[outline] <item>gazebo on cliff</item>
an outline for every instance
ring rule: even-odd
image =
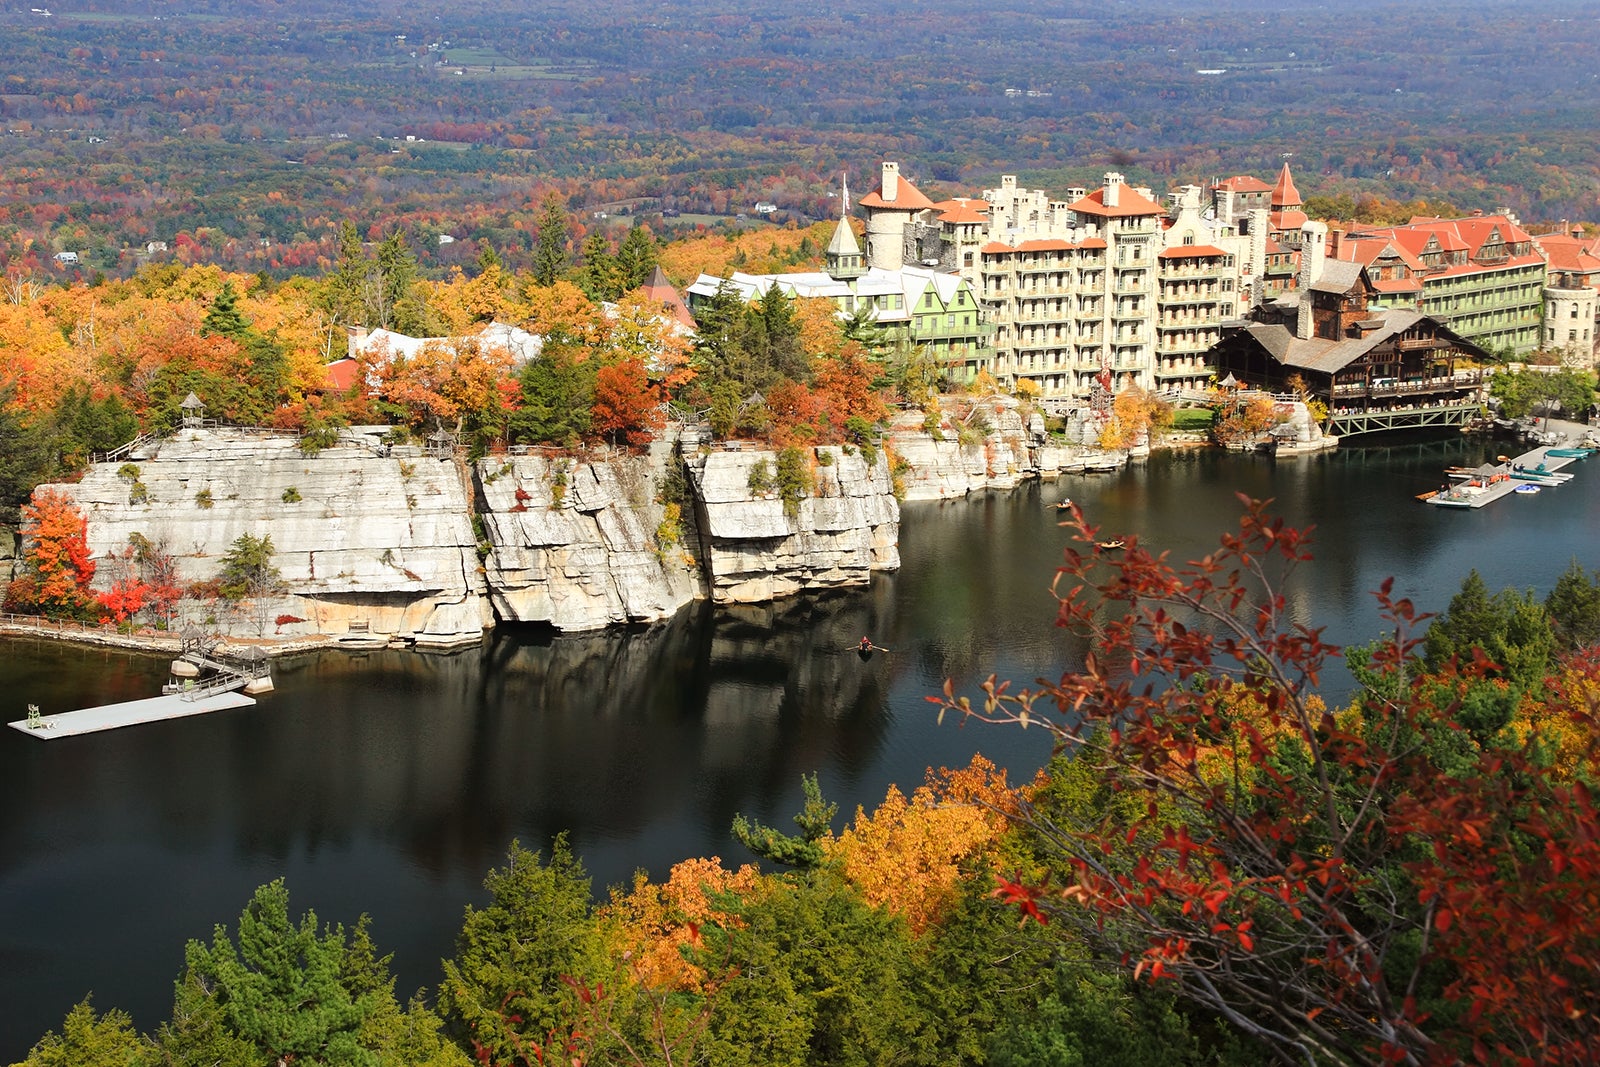
[[[201,428],[204,424],[205,406],[192,390],[179,405],[182,414],[181,423],[184,428]]]

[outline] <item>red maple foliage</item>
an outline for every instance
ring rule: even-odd
[[[595,382],[591,425],[594,432],[609,439],[613,443],[637,448],[647,445],[664,424],[660,390],[651,384],[642,360],[627,358],[598,369]]]
[[[96,600],[108,619],[120,624],[127,621],[138,613],[145,605],[149,595],[149,588],[139,578],[119,578],[113,582],[110,589],[96,595]]]
[[[1057,774],[1080,774],[1099,801],[1067,800],[1043,787],[1021,816],[1053,861],[1058,885],[1023,872],[1000,880],[999,899],[1086,940],[1148,980],[1173,979],[1177,991],[1259,1039],[1285,1062],[1589,1063],[1600,1036],[1600,819],[1583,777],[1541,758],[1537,733],[1485,743],[1468,737],[1453,719],[1462,697],[1494,667],[1483,660],[1443,671],[1421,686],[1413,627],[1425,618],[1386,584],[1375,594],[1388,636],[1365,651],[1365,687],[1346,711],[1330,711],[1314,693],[1324,667],[1339,651],[1294,618],[1283,590],[1294,568],[1310,559],[1307,534],[1268,517],[1261,502],[1246,500],[1241,526],[1210,555],[1179,567],[1128,539],[1121,553],[1105,552],[1075,511],[1076,540],[1057,576],[1058,622],[1090,643],[1082,667],[1031,690],[989,678],[981,702],[958,696],[947,682],[940,709],[983,721],[1042,726],[1072,758]],[[1557,697],[1588,745],[1583,767],[1595,766],[1595,707]],[[1600,680],[1600,659],[1575,666],[1587,681]]]
[[[87,542],[85,520],[69,496],[55,489],[42,488],[34,493],[32,503],[22,508],[24,540],[27,544],[25,559],[29,575],[35,583],[33,595],[36,609],[51,616],[84,617],[93,600],[88,591],[96,570]]]

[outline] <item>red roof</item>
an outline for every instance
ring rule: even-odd
[[[993,241],[983,246],[981,250],[984,254],[1004,254],[1020,252],[1051,251],[1070,251],[1084,249],[1103,249],[1108,247],[1103,239],[1093,238],[1078,244],[1071,243],[1063,239],[1041,239],[1025,241],[1015,245],[1010,245],[1003,242]]]
[[[1545,252],[1549,268],[1556,271],[1584,274],[1600,272],[1600,243],[1564,234],[1549,234],[1535,237],[1535,241]]]
[[[679,323],[693,329],[696,324],[681,295],[669,282],[661,268],[656,266],[650,277],[640,289],[645,299],[657,302],[665,306]]]
[[[1158,254],[1158,258],[1165,259],[1196,258],[1200,257],[1223,256],[1230,254],[1215,246],[1205,245],[1184,245],[1167,249]]]
[[[331,392],[344,393],[348,391],[361,380],[361,363],[357,360],[346,357],[324,364],[324,389]]]
[[[1531,236],[1504,215],[1484,215],[1457,219],[1443,219],[1418,216],[1405,226],[1362,228],[1351,232],[1384,235],[1399,248],[1417,257],[1422,256],[1430,241],[1436,242],[1439,249],[1448,252],[1465,252],[1472,258],[1479,256],[1484,245],[1497,231],[1504,244],[1532,241]],[[1486,265],[1473,262],[1449,265],[1437,274],[1430,276],[1471,274],[1486,269],[1502,269],[1508,266],[1525,266],[1544,261],[1537,251],[1521,255],[1508,255],[1504,261]]]
[[[1070,205],[1070,210],[1082,215],[1093,215],[1110,218],[1165,214],[1166,210],[1162,205],[1150,199],[1127,185],[1121,185],[1118,190],[1116,206],[1107,207],[1104,202],[1104,188],[1095,191]]]
[[[1289,165],[1286,161],[1282,166],[1278,179],[1272,191],[1271,203],[1274,208],[1302,207],[1303,202],[1293,181]]]
[[[1274,230],[1281,232],[1302,229],[1308,219],[1305,213],[1296,209],[1269,212],[1269,223]]]
[[[988,202],[980,199],[958,198],[933,205],[940,213],[939,221],[955,224],[968,223],[982,223],[987,221],[989,207]]]
[[[1223,180],[1217,183],[1216,188],[1237,193],[1247,193],[1268,192],[1273,188],[1257,178],[1247,175],[1238,175]]]
[[[1425,264],[1418,256],[1407,249],[1403,243],[1392,239],[1366,237],[1352,239],[1348,238],[1340,242],[1335,258],[1368,266],[1387,253],[1391,254],[1411,270],[1420,272],[1425,269]]]
[[[883,198],[881,184],[871,192],[860,198],[858,202],[862,207],[884,210],[893,210],[911,212],[935,208],[934,203],[912,185],[904,176],[897,178],[897,196],[892,202]]]

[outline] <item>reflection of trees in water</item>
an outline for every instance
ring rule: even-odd
[[[694,824],[724,835],[735,810],[767,807],[774,797],[792,791],[802,771],[870,766],[882,741],[884,700],[876,664],[863,664],[851,650],[870,614],[861,596],[799,598],[761,607],[692,607],[662,626],[579,637],[524,630],[499,633],[483,654],[461,659],[470,693],[455,684],[436,694],[445,709],[434,713],[427,740],[432,806],[408,814],[409,845],[430,868],[441,869],[458,857],[480,868],[496,862],[511,836],[542,840],[569,830],[580,853],[585,839],[629,837],[667,821]]]
[[[1065,636],[1052,631],[1056,605],[1049,589],[1071,535],[1053,504],[1069,490],[1062,484],[1030,484],[1009,493],[980,493],[961,500],[907,506],[901,529],[911,529],[902,546],[903,570],[897,578],[901,616],[917,638],[913,651],[919,675],[932,687],[950,678],[965,686],[1008,663],[1019,677],[1052,671],[1080,654]]]

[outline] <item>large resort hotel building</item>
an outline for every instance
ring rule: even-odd
[[[1011,175],[978,196],[932,202],[890,162],[884,162],[879,186],[859,201],[866,217],[864,253],[847,214],[838,221],[822,272],[699,277],[687,290],[691,309],[726,287],[753,301],[775,284],[791,296],[829,298],[844,316],[864,309],[897,340],[928,349],[956,382],[986,370],[1004,387],[1070,400],[1085,401],[1100,384],[1115,393],[1131,385],[1170,396],[1201,396],[1216,378],[1216,349],[1226,336],[1269,314],[1276,319],[1332,261],[1345,260],[1361,273],[1372,306],[1422,312],[1473,347],[1521,356],[1539,346],[1552,327],[1540,327],[1549,304],[1563,319],[1556,335],[1590,361],[1598,304],[1591,298],[1574,309],[1570,288],[1590,288],[1594,279],[1571,269],[1546,279],[1546,256],[1511,215],[1416,220],[1406,226],[1333,230],[1309,220],[1287,163],[1272,184],[1242,174],[1206,186],[1183,186],[1161,200],[1110,172],[1099,189],[1070,188],[1062,199],[1021,187]],[[1314,265],[1301,254],[1309,241],[1317,245]]]

